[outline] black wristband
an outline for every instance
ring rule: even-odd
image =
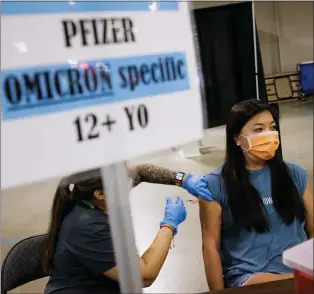
[[[183,183],[183,179],[185,175],[186,174],[182,172],[178,172],[176,175],[175,180],[176,185],[180,187],[182,187]]]

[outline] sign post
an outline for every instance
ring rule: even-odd
[[[2,105],[1,128],[1,188],[5,189],[67,175],[76,172],[104,166],[102,169],[122,293],[141,293],[141,287],[138,259],[136,255],[128,197],[127,177],[122,162],[141,155],[199,140],[203,134],[203,125],[201,99],[189,6],[188,2],[158,2],[154,1],[124,2],[38,1],[34,2],[20,1],[6,1],[2,3],[1,63],[1,101]]]
[[[107,199],[107,204],[110,216],[110,224],[118,269],[120,282],[120,289],[122,293],[142,293],[142,284],[140,276],[139,263],[138,257],[136,251],[135,241],[133,232],[129,201],[128,197],[129,193],[128,181],[124,163],[120,163],[102,168],[102,173]]]

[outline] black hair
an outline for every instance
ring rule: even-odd
[[[47,241],[45,247],[45,252],[43,264],[45,272],[49,273],[53,267],[53,257],[58,236],[59,231],[62,223],[67,214],[73,209],[78,200],[92,200],[95,190],[103,190],[102,178],[99,169],[78,173],[62,179],[59,184],[55,193],[51,211],[50,224],[49,224]]]
[[[233,106],[226,127],[226,156],[222,171],[222,175],[227,188],[228,198],[227,204],[230,209],[234,222],[240,227],[255,231],[261,233],[269,231],[269,224],[266,210],[259,193],[250,182],[249,177],[249,173],[246,168],[244,155],[241,149],[236,143],[234,139],[236,135],[240,134],[242,129],[247,122],[256,115],[265,111],[269,111],[275,119],[276,115],[275,110],[268,104],[255,100],[245,100]],[[291,224],[296,218],[302,221],[305,219],[305,209],[304,204],[293,180],[289,168],[282,159],[279,148],[277,150],[274,157],[266,162],[270,168],[271,180],[271,187],[273,203],[276,210],[286,225]]]

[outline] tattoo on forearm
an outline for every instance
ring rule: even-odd
[[[129,177],[132,181],[132,186],[135,187],[139,184],[141,183],[141,178],[139,174],[137,172],[137,167],[133,167],[135,168],[129,168],[128,171],[128,175]]]
[[[133,181],[133,187],[134,187],[140,183],[143,182],[162,184],[171,185],[175,185],[175,179],[177,172],[169,170],[165,168],[160,167],[150,164],[144,164],[136,166],[136,167],[129,170],[129,174]]]

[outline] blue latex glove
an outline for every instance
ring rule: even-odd
[[[198,176],[194,176],[190,174],[189,173],[183,183],[183,188],[185,189],[191,194],[196,197],[200,197],[208,201],[212,201],[212,195],[210,191],[208,189],[208,180],[204,177]]]
[[[164,219],[163,219],[160,224],[160,228],[162,225],[167,225],[171,226],[174,230],[175,235],[178,231],[178,225],[183,222],[186,218],[187,213],[185,208],[183,199],[181,197],[177,197],[177,201],[173,202],[170,196],[168,196],[166,201],[166,205]]]

